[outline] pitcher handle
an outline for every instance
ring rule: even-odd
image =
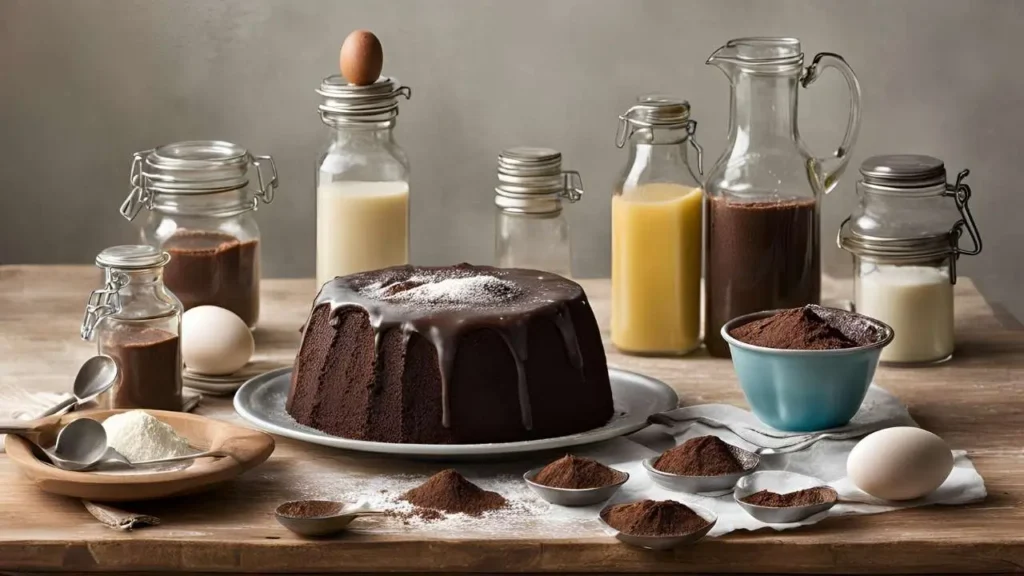
[[[815,56],[810,66],[806,68],[801,78],[801,85],[806,88],[818,79],[823,71],[828,68],[835,68],[843,75],[847,82],[850,92],[850,108],[847,127],[842,143],[830,156],[813,160],[817,165],[812,172],[816,175],[820,189],[827,195],[833,189],[844,171],[850,159],[850,153],[857,140],[861,121],[860,114],[860,105],[861,91],[859,82],[852,69],[841,55],[823,51]]]

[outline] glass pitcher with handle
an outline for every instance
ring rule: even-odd
[[[705,340],[710,354],[728,358],[730,349],[720,334],[721,327],[732,318],[762,310],[797,307],[820,300],[820,198],[834,188],[849,161],[860,126],[860,85],[853,71],[840,55],[819,52],[805,69],[799,40],[790,38],[745,38],[730,41],[712,54],[706,63],[720,68],[731,81],[731,107],[728,142],[725,150],[705,181],[705,295]],[[836,68],[845,78],[850,88],[850,109],[845,135],[840,146],[828,157],[815,157],[802,142],[797,125],[798,88],[810,86],[826,68]]]

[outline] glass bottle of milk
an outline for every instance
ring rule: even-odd
[[[579,172],[562,170],[561,164],[562,156],[558,151],[540,147],[516,147],[503,150],[498,156],[498,184],[495,189],[496,221],[495,258],[499,267],[536,269],[567,277],[571,276],[571,248],[568,224],[563,213],[562,199],[572,203],[578,201],[583,193]]]
[[[317,160],[316,278],[319,286],[338,276],[408,263],[409,195],[409,162],[404,152],[394,139],[393,132],[398,114],[399,96],[410,97],[412,91],[393,78],[383,77],[368,86],[351,85],[339,74],[324,79],[317,93],[323,98],[319,108],[322,121],[331,129],[329,143]]]
[[[855,255],[855,311],[889,324],[895,332],[894,341],[881,352],[881,362],[893,365],[929,364],[948,360],[955,350],[953,285],[956,281],[956,265],[959,255],[977,255],[982,249],[981,238],[968,206],[972,190],[963,182],[969,171],[962,171],[954,184],[947,183],[944,164],[940,159],[917,155],[886,155],[869,158],[861,165],[861,179],[856,186],[861,204],[840,228],[837,240],[840,247]],[[971,240],[971,248],[960,247],[961,237],[966,234]]]

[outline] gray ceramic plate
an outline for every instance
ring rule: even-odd
[[[647,426],[647,416],[678,407],[678,398],[674,390],[661,381],[628,371],[612,368],[609,371],[616,415],[602,427],[574,435],[520,442],[455,445],[402,444],[354,440],[330,435],[296,423],[286,412],[284,407],[290,383],[291,368],[281,368],[256,377],[244,384],[234,396],[234,407],[241,417],[266,432],[311,443],[349,450],[431,459],[466,460],[487,459],[518,454],[560,449],[593,443],[629,434]]]

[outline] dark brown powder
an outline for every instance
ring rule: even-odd
[[[806,306],[783,311],[768,317],[745,324],[731,330],[730,335],[746,344],[776,349],[811,350],[833,350],[857,347],[867,343],[860,343],[849,337],[842,331],[817,313],[816,307]]]
[[[533,479],[535,483],[551,487],[567,489],[583,489],[604,487],[618,483],[623,479],[623,474],[592,459],[578,457],[571,455],[567,455],[543,467]]]
[[[213,231],[180,229],[163,242],[163,248],[172,256],[164,271],[164,283],[179,299],[186,310],[202,305],[212,305],[224,308],[236,314],[251,328],[257,323],[259,312],[259,240],[241,240],[231,235]]]
[[[608,509],[602,514],[602,518],[608,525],[625,534],[643,536],[676,536],[690,534],[708,526],[709,522],[681,503],[670,501],[643,500],[638,502],[614,506]]]
[[[803,506],[828,503],[837,500],[837,494],[833,489],[826,487],[816,487],[783,494],[777,493],[767,490],[761,490],[742,499],[742,501],[753,505],[776,508]]]
[[[277,512],[283,516],[295,518],[314,518],[318,517],[331,516],[339,513],[343,507],[341,503],[330,501],[308,500],[287,503],[278,508]]]
[[[420,486],[404,493],[400,499],[422,508],[452,513],[462,513],[474,516],[478,516],[485,512],[507,507],[507,500],[498,493],[483,490],[466,479],[454,470],[448,469],[435,474]]]
[[[681,445],[665,452],[655,461],[654,468],[660,471],[673,474],[689,476],[712,476],[742,472],[743,466],[732,453],[730,445],[715,436],[708,435],[689,439]]]

